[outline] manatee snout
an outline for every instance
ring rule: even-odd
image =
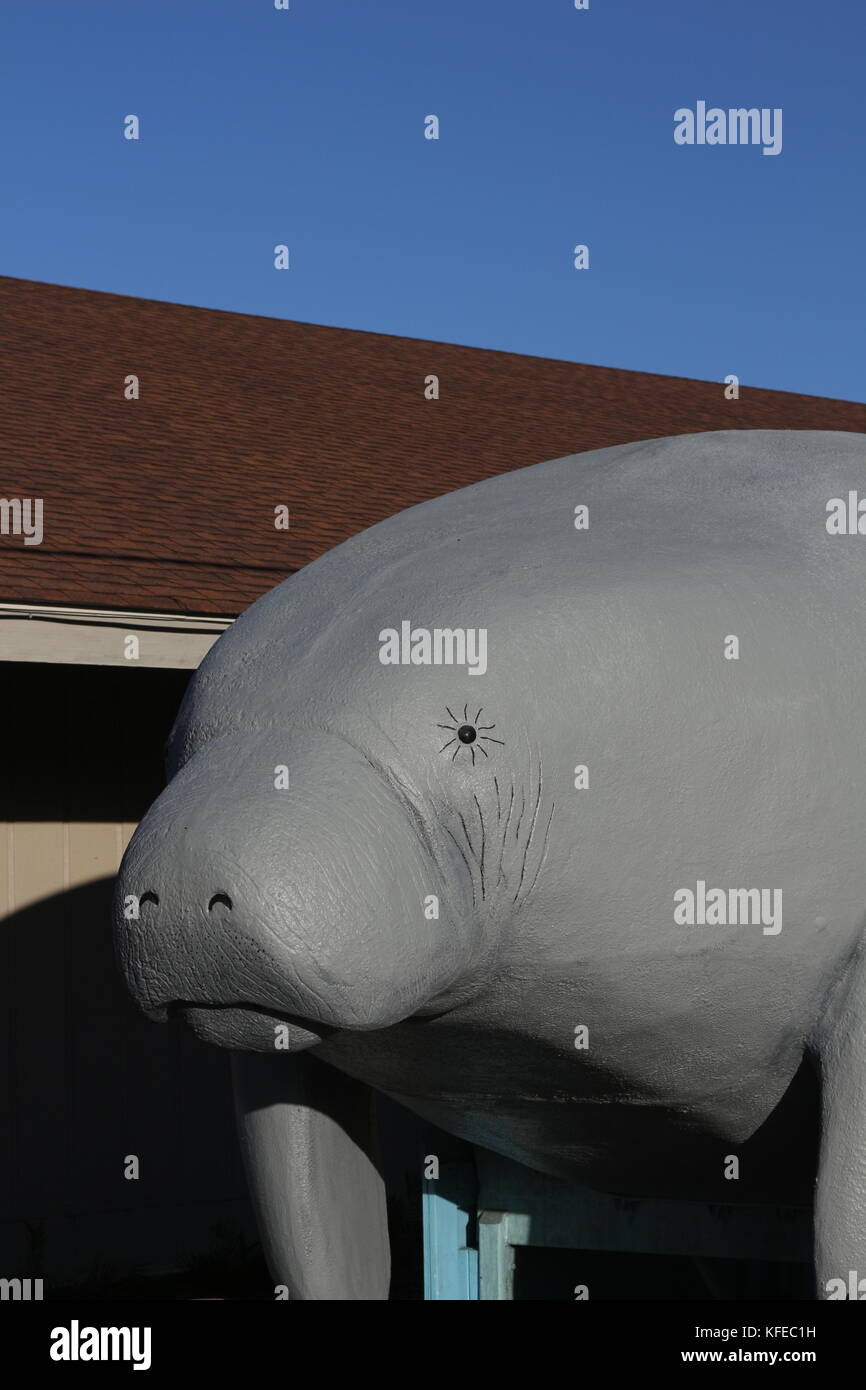
[[[272,730],[211,740],[191,756],[139,824],[121,864],[114,904],[115,947],[128,987],[142,1009],[157,1020],[179,1012],[203,1040],[239,1050],[297,1050],[313,1046],[337,1030],[376,1030],[414,1014],[445,992],[460,968],[452,935],[424,909],[430,895],[441,896],[440,866],[400,795],[362,754],[339,737],[315,732]]]

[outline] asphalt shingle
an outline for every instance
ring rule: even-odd
[[[725,400],[724,385],[185,306],[0,277],[0,432],[3,448],[0,496],[44,499],[44,541],[26,548],[21,537],[0,536],[0,601],[234,615],[288,574],[351,535],[405,507],[501,472],[580,451],[657,436],[730,428],[838,429],[866,432],[866,404],[743,387],[737,402]],[[274,507],[290,507],[290,531],[274,529]],[[128,373],[140,377],[140,400],[123,398]],[[424,399],[425,377],[439,377],[439,400]]]

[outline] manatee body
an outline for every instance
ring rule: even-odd
[[[866,810],[866,536],[828,532],[828,503],[866,486],[866,435],[736,430],[656,440],[574,456],[504,475],[408,510],[343,544],[260,599],[219,639],[192,680],[170,741],[170,782],[133,837],[118,879],[116,944],[132,994],[155,1019],[179,1010],[201,1038],[234,1050],[242,1141],[274,1273],[301,1298],[377,1298],[388,1294],[384,1206],[367,1116],[365,1087],[379,1088],[449,1131],[539,1169],[625,1195],[756,1201],[809,1200],[816,1173],[817,1285],[866,1267],[866,967],[863,962]],[[740,1157],[740,1180],[725,1179],[730,1154]]]

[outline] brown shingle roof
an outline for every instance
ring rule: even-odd
[[[494,474],[566,454],[654,436],[729,428],[817,428],[866,431],[866,405],[745,387],[738,402],[725,401],[722,385],[190,307],[0,277],[0,432],[3,453],[0,496],[45,499],[45,539],[26,549],[19,537],[0,536],[0,601],[234,614],[286,575],[347,537],[403,508]],[[282,502],[291,508],[289,533],[274,530],[272,509]],[[422,391],[429,373],[440,378],[440,400],[427,402]],[[141,399],[124,400],[124,377],[140,376]]]

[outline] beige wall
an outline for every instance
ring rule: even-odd
[[[116,874],[123,853],[135,828],[132,822],[79,823],[77,822],[0,822],[0,919],[64,890]]]

